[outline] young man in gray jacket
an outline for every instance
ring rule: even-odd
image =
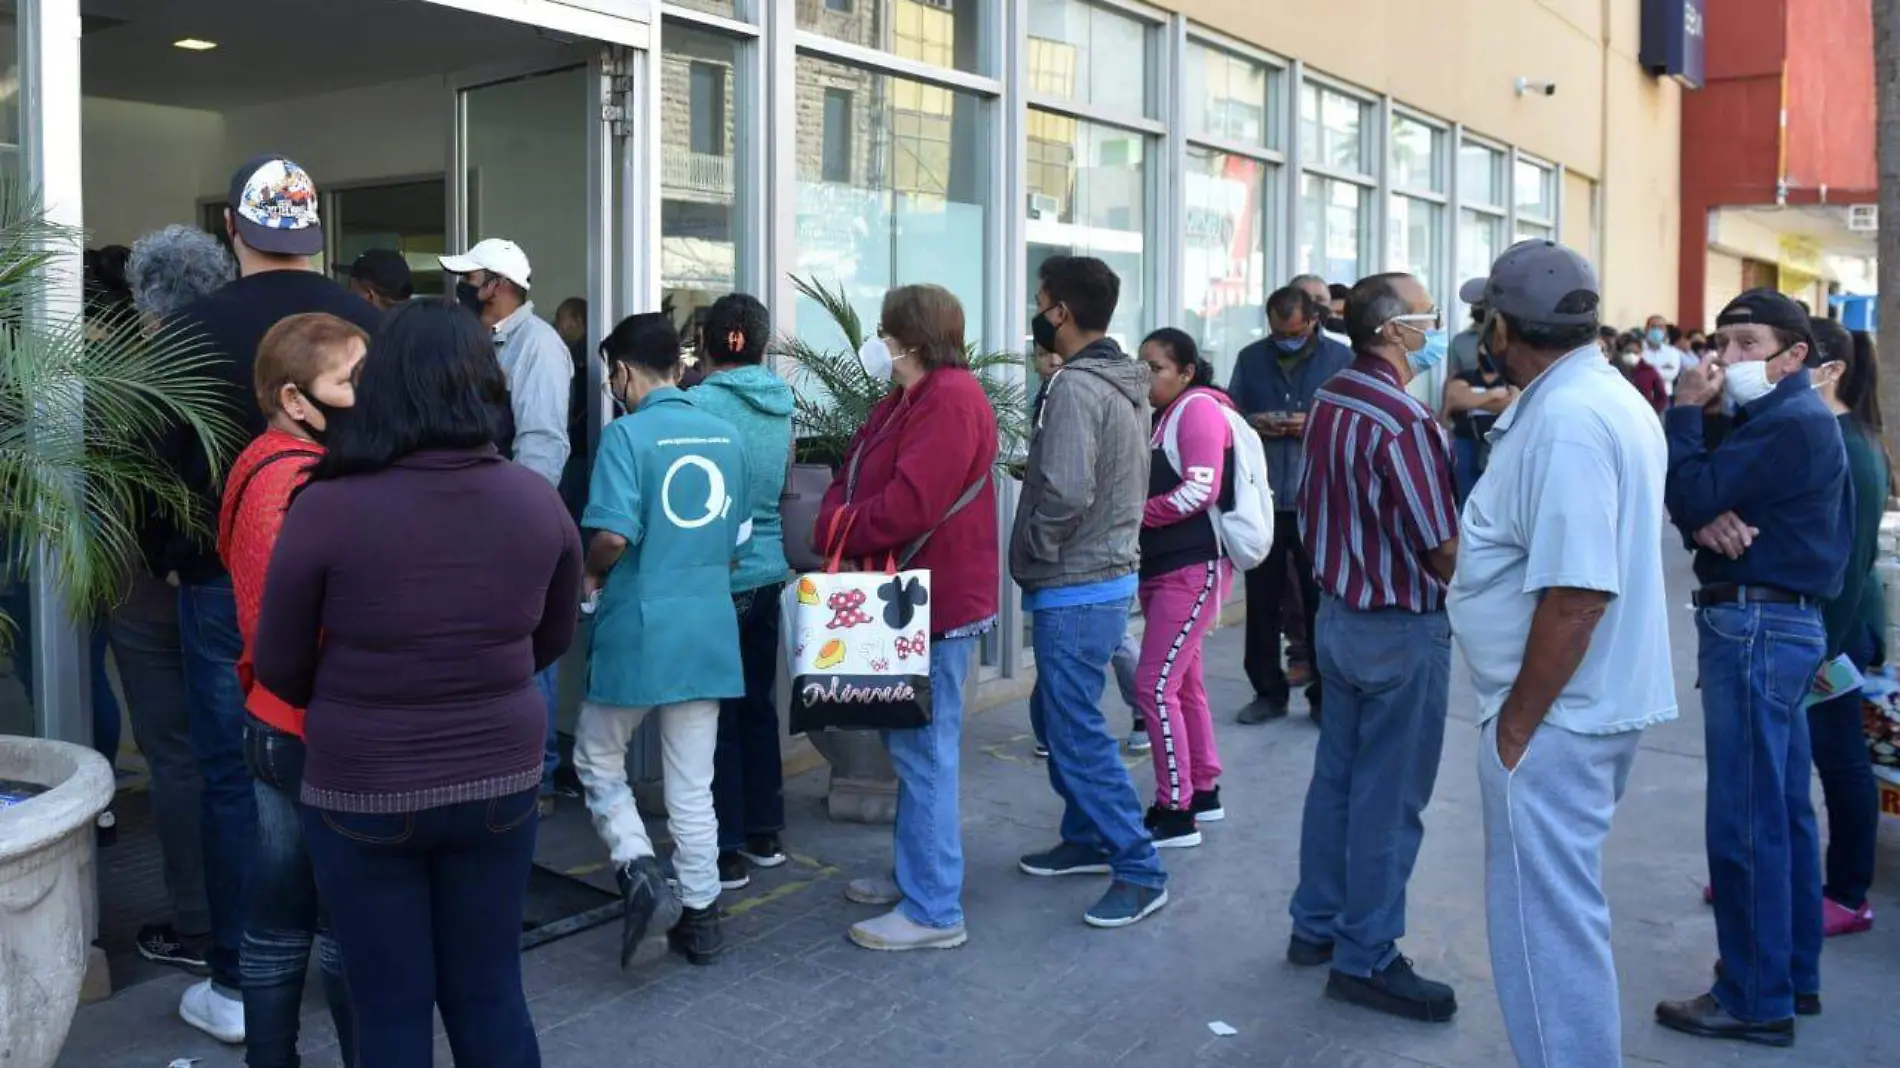
[[[1033,613],[1033,643],[1038,672],[1030,707],[1034,736],[1049,750],[1049,779],[1065,805],[1057,847],[1022,858],[1020,868],[1030,875],[1112,874],[1106,894],[1083,917],[1092,926],[1111,928],[1134,924],[1167,904],[1166,876],[1144,822],[1140,802],[1099,705],[1109,661],[1122,639],[1138,582],[1138,538],[1150,464],[1148,372],[1105,335],[1119,298],[1119,278],[1098,258],[1056,256],[1042,263],[1032,330],[1038,346],[1063,358],[1037,409],[1025,479],[1010,548],[1010,571],[1023,590],[1024,610]]]

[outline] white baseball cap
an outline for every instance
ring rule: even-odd
[[[530,289],[531,265],[524,251],[513,242],[505,239],[492,238],[481,241],[463,255],[438,257],[444,270],[454,275],[466,275],[479,270],[502,276],[525,290]]]

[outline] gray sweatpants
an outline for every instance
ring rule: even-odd
[[[1619,1068],[1622,1064],[1618,983],[1612,954],[1610,910],[1602,885],[1602,849],[1641,740],[1640,730],[1611,735],[1582,735],[1546,724],[1538,729],[1516,770],[1507,772],[1498,756],[1495,720],[1482,729],[1478,759],[1486,841],[1487,922],[1494,981],[1512,1048],[1522,1068]]]

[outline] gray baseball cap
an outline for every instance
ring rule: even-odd
[[[1597,275],[1588,260],[1574,250],[1550,240],[1530,239],[1511,246],[1495,261],[1488,278],[1471,279],[1460,288],[1460,298],[1467,304],[1483,304],[1514,319],[1544,325],[1595,325],[1599,319],[1600,291]]]

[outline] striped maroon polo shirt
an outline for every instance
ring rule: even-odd
[[[1404,391],[1394,367],[1382,359],[1360,355],[1317,393],[1304,436],[1305,475],[1298,503],[1299,528],[1322,590],[1357,610],[1400,609],[1422,613],[1442,610],[1445,587],[1427,565],[1426,554],[1455,537],[1458,530],[1448,439],[1430,411]]]

